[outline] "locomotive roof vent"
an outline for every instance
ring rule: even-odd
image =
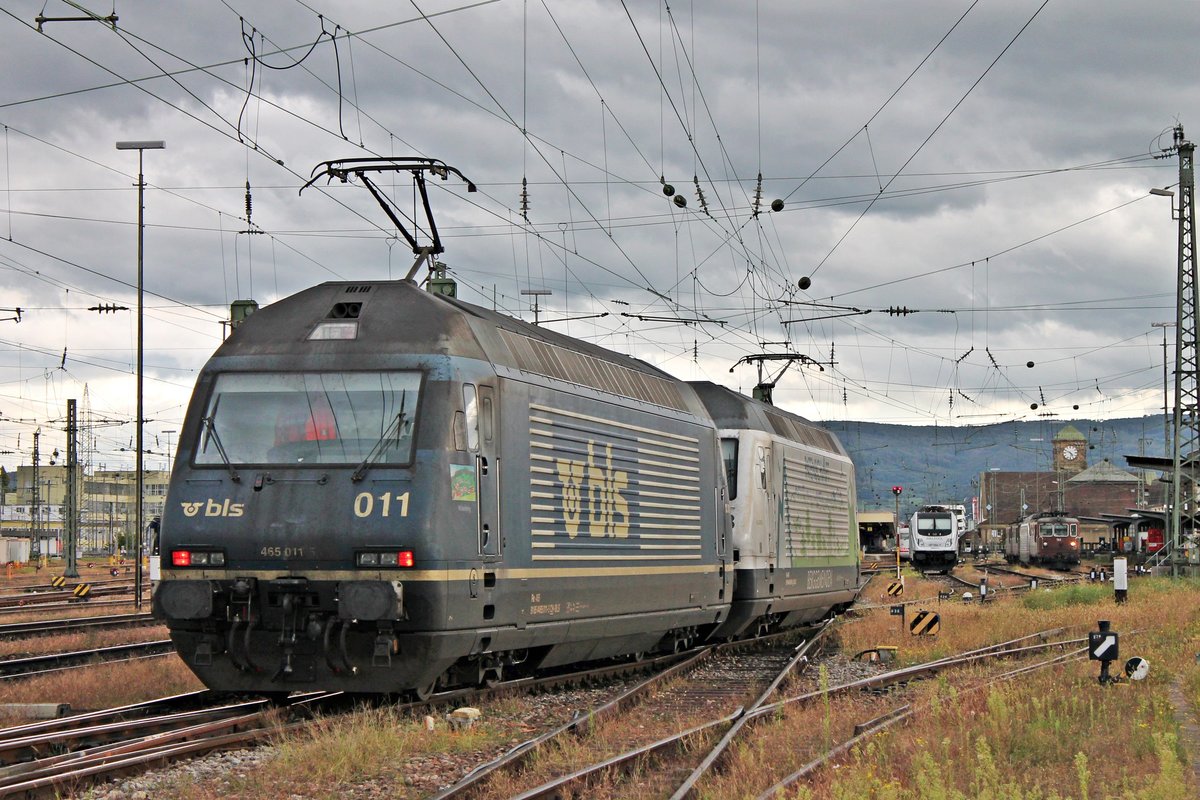
[[[355,293],[366,293],[370,291],[372,286],[368,284],[366,285],[362,285],[348,286],[344,292],[352,294]]]
[[[337,302],[332,308],[328,314],[326,319],[356,319],[360,316],[362,304],[361,302]]]

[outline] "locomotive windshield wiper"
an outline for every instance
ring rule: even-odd
[[[387,447],[390,438],[395,434],[395,439],[398,443],[406,422],[406,413],[405,408],[407,391],[401,395],[400,410],[384,431],[368,454],[351,475],[351,480],[356,483],[361,481],[372,464],[377,460]]]
[[[214,421],[216,410],[215,405],[211,416],[202,418],[206,435],[214,444],[225,466],[229,472],[232,481],[236,482],[240,482],[240,476],[234,467],[224,448],[221,440],[216,430]],[[207,440],[202,448],[207,449]]]

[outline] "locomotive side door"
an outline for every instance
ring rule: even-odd
[[[758,482],[765,504],[765,513],[763,518],[766,523],[767,554],[771,568],[778,562],[778,533],[782,511],[778,499],[772,467],[772,447],[760,445],[756,449],[756,468]]]
[[[479,491],[477,508],[478,514],[479,553],[485,557],[500,558],[503,545],[499,511],[500,492],[499,433],[499,414],[494,387],[481,384],[478,388],[478,424],[479,428],[478,449],[475,454]]]

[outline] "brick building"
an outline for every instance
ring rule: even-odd
[[[1026,515],[1041,512],[1061,512],[1080,518],[1082,543],[1085,550],[1108,549],[1113,545],[1111,522],[1102,515],[1128,515],[1131,509],[1163,506],[1167,485],[1120,468],[1106,459],[1092,466],[1088,465],[1089,446],[1085,436],[1068,424],[1052,440],[1052,469],[1048,471],[1017,472],[989,471],[980,474],[979,483],[977,544],[997,548],[1004,529]]]

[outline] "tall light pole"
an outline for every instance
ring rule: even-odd
[[[136,375],[136,402],[135,517],[136,561],[135,570],[134,603],[136,609],[141,610],[143,589],[142,580],[143,536],[143,503],[144,485],[143,462],[143,425],[144,421],[143,404],[143,330],[144,308],[143,297],[144,213],[144,199],[143,155],[145,149],[165,149],[165,142],[161,140],[116,141],[116,150],[138,150],[138,212],[137,269],[137,332]]]

